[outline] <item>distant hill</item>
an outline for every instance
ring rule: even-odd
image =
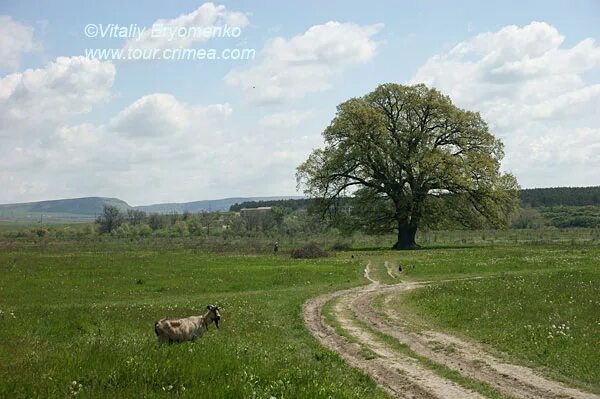
[[[141,206],[137,206],[134,208],[149,213],[181,213],[186,212],[194,213],[206,211],[228,211],[232,205],[250,201],[271,201],[280,200],[299,199],[304,197],[294,196],[274,196],[270,197],[237,197],[212,200],[206,200],[182,203],[166,203]]]
[[[0,205],[0,218],[4,220],[24,220],[47,216],[52,219],[73,220],[80,220],[91,219],[96,215],[101,213],[105,205],[110,205],[115,206],[122,210],[126,210],[131,208],[126,202],[116,198],[94,197],[86,197],[82,198],[66,199]]]
[[[132,207],[124,201],[117,198],[93,197],[53,200],[35,202],[8,204],[0,205],[0,221],[15,222],[30,222],[42,220],[46,222],[68,222],[92,220],[96,216],[103,212],[103,207],[109,205],[116,206],[121,210],[136,209],[151,213],[180,213],[187,212],[194,213],[206,211],[228,211],[233,204],[249,201],[263,201],[302,198],[291,196],[274,196],[272,197],[240,197],[179,203],[164,203]]]

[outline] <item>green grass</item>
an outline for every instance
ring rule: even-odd
[[[600,301],[600,246],[569,241],[565,244],[442,246],[412,252],[355,251],[363,256],[351,260],[349,251],[336,257],[313,261],[291,260],[287,256],[224,254],[206,253],[195,240],[121,240],[98,238],[79,240],[9,240],[0,242],[0,397],[63,397],[73,395],[88,397],[152,397],[173,394],[194,397],[386,397],[365,374],[346,365],[338,356],[322,348],[304,328],[300,311],[305,300],[318,294],[366,283],[362,276],[365,260],[374,259],[377,276],[386,277],[383,259],[403,265],[402,280],[437,280],[482,275],[493,279],[454,282],[414,292],[400,305],[411,308],[437,327],[478,339],[527,364],[543,366],[555,377],[599,391]],[[153,321],[166,316],[181,316],[202,313],[209,302],[223,307],[223,329],[211,328],[207,335],[195,343],[158,346],[153,331]]]
[[[540,248],[516,247],[511,248],[448,250],[436,253],[435,260],[425,251],[421,254],[411,254],[406,262],[416,266],[406,274],[421,278],[451,277],[454,270],[460,275],[473,274],[494,276],[488,279],[458,281],[438,284],[412,292],[393,304],[407,308],[440,328],[462,335],[466,335],[508,354],[511,358],[526,364],[542,367],[551,376],[600,393],[600,271],[599,267],[600,253],[596,248],[544,247]]]
[[[405,252],[387,252],[386,254],[392,262],[401,264],[403,269],[400,278],[410,280],[433,280],[459,278],[466,278],[476,276],[509,275],[513,274],[542,273],[561,270],[566,271],[595,268],[600,264],[600,247],[585,244],[569,245],[564,244],[544,245],[520,245],[474,246],[427,248],[422,250]]]
[[[272,256],[212,255],[189,250],[123,250],[111,245],[103,251],[100,244],[91,252],[80,252],[77,247],[57,246],[48,251],[34,246],[13,247],[0,255],[0,397],[62,397],[74,395],[89,397],[152,397],[175,393],[182,396],[231,397],[386,397],[365,374],[348,366],[335,354],[320,347],[303,326],[300,308],[306,299],[324,292],[363,283],[361,265],[346,258],[329,258],[317,261],[304,261]],[[222,329],[212,327],[204,337],[194,343],[158,346],[153,329],[154,320],[167,316],[183,316],[202,313],[209,302],[222,307]]]
[[[352,336],[348,335],[339,322],[335,316],[334,312],[334,308],[339,301],[338,297],[327,302],[323,305],[321,309],[321,313],[325,320],[327,324],[333,328],[337,333],[339,335],[346,338],[348,341],[358,343]]]

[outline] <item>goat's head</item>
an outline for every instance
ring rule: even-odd
[[[210,320],[210,321],[214,321],[217,328],[219,328],[219,324],[221,316],[219,310],[218,306],[210,305],[207,306],[208,312],[208,316]]]

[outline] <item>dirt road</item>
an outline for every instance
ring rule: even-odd
[[[370,281],[369,285],[327,294],[311,299],[305,304],[303,313],[305,324],[310,331],[324,346],[339,353],[348,363],[365,371],[384,389],[394,397],[409,398],[486,398],[481,392],[495,392],[497,396],[520,398],[572,398],[577,399],[600,398],[600,396],[578,390],[548,379],[529,368],[508,363],[490,354],[481,346],[438,331],[418,331],[409,327],[408,321],[388,306],[391,298],[430,283],[400,282],[396,284],[385,285],[374,279],[371,273],[372,266],[369,261],[365,269],[365,277]],[[322,313],[323,306],[333,300],[329,322],[336,325],[336,329],[329,325]],[[383,306],[380,310],[373,308],[373,300],[381,295]],[[398,278],[386,261],[384,266],[391,278]],[[481,389],[477,393],[472,387],[481,383],[489,390]],[[460,376],[451,379],[445,377],[449,375]]]

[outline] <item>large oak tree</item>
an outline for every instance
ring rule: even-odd
[[[397,230],[398,238],[394,249],[416,249],[415,236],[418,228],[452,220],[468,227],[504,227],[518,205],[518,185],[513,175],[500,173],[500,162],[504,155],[502,142],[489,132],[488,126],[478,113],[460,109],[446,96],[422,84],[407,86],[389,83],[381,85],[365,96],[348,100],[338,106],[336,116],[324,132],[325,148],[315,150],[305,162],[298,167],[296,179],[307,195],[317,199],[325,214],[332,211],[341,200],[352,206],[347,219],[368,230]]]

